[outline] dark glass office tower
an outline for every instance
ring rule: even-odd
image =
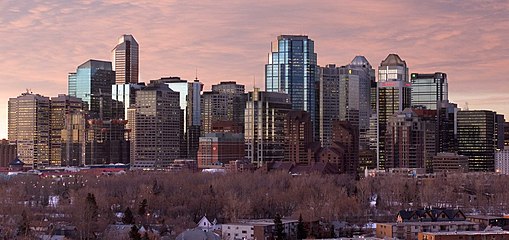
[[[267,92],[279,92],[289,94],[290,99],[293,109],[307,111],[311,116],[314,131],[316,132],[316,93],[316,83],[318,80],[317,59],[317,55],[314,50],[314,41],[303,35],[280,35],[272,45],[272,50],[269,55],[268,62],[265,66],[265,87]]]
[[[113,53],[113,57],[116,82],[118,84],[138,83],[139,67],[139,46],[137,42],[132,35],[122,35],[119,39],[118,43],[112,51]]]
[[[495,112],[487,110],[467,110],[463,111],[459,111],[457,115],[457,127],[458,149],[458,154],[466,156],[469,158],[469,171],[476,171],[491,172],[495,171],[495,154],[498,142],[498,122],[500,119]]]
[[[411,74],[412,92],[412,107],[424,107],[430,110],[437,110],[440,106],[440,102],[448,100],[448,91],[447,74],[441,72],[437,72],[433,74],[427,74],[413,73]]]

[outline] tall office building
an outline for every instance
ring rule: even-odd
[[[119,38],[118,43],[112,51],[113,55],[113,63],[115,74],[115,81],[117,84],[121,84],[138,83],[139,73],[139,46],[138,44],[132,35],[123,35]]]
[[[378,72],[377,93],[377,114],[378,122],[377,126],[378,130],[377,169],[385,169],[385,137],[387,122],[389,118],[396,113],[401,111],[411,106],[411,84],[408,79],[408,69],[405,61],[400,58],[397,54],[389,54],[386,59],[381,62]]]
[[[268,162],[284,160],[284,145],[285,141],[284,130],[284,122],[288,112],[292,109],[288,94],[273,92],[264,92],[254,88],[254,91],[248,93],[248,98],[246,103],[245,118],[245,128],[246,158],[251,162],[259,167]]]
[[[10,98],[8,104],[8,136],[9,140],[16,143],[17,147],[17,153],[21,161],[34,168],[42,168],[49,166],[50,160],[50,98],[28,92],[22,94],[16,98]]]
[[[334,120],[349,121],[359,129],[360,149],[368,149],[369,143],[368,133],[369,129],[369,123],[371,112],[371,83],[375,77],[374,70],[364,56],[356,56],[347,66],[337,67],[333,64],[328,65],[320,68],[320,120],[320,139],[323,146],[331,146],[332,123]]]
[[[413,107],[424,107],[430,110],[436,110],[440,108],[440,104],[444,101],[448,101],[448,89],[447,74],[441,72],[437,72],[433,74],[429,74],[411,73],[411,81],[412,85],[411,92],[411,101]]]
[[[180,153],[182,158],[196,159],[199,145],[199,139],[201,132],[201,95],[203,88],[203,84],[197,79],[191,82],[184,80],[179,77],[167,77],[156,80],[150,81],[154,83],[164,83],[169,86],[170,89],[179,93],[180,94],[179,103],[183,115],[181,121],[181,148]]]
[[[498,119],[496,112],[485,110],[462,110],[457,113],[457,127],[458,149],[458,154],[459,154],[469,157],[469,171],[478,171],[495,172],[495,153],[497,149],[498,141]]]
[[[238,84],[234,81],[223,81],[218,84],[212,86],[212,92],[217,92],[228,96],[227,115],[228,121],[233,121],[237,125],[242,128],[243,133],[244,121],[244,115],[246,103],[247,96],[245,92],[245,85]]]
[[[226,121],[230,120],[228,116],[228,110],[229,100],[228,95],[212,91],[208,91],[202,93],[201,100],[202,104],[201,108],[202,132],[205,134],[213,132],[212,129],[214,123],[220,121]]]
[[[317,99],[316,92],[316,86],[318,79],[317,55],[314,50],[314,41],[303,35],[280,35],[275,42],[271,44],[272,50],[268,58],[268,64],[265,65],[265,88],[267,92],[279,92],[288,94],[292,105],[292,109],[307,111],[311,116],[314,134],[317,134],[315,127],[318,126],[316,115],[316,103]]]
[[[70,96],[77,97],[83,100],[88,105],[84,108],[90,113],[91,118],[95,118],[110,119],[112,114],[111,112],[112,106],[112,86],[115,81],[115,73],[112,69],[111,62],[95,60],[89,60],[78,67],[76,73],[69,73],[68,78],[68,92]]]
[[[446,152],[452,153],[457,151],[457,120],[457,114],[460,110],[457,106],[457,104],[451,103],[447,101],[442,101],[439,106],[437,113],[437,128],[436,145],[437,143],[436,150],[437,153]]]
[[[62,166],[62,157],[65,152],[62,152],[65,143],[62,137],[62,130],[66,129],[66,120],[70,114],[72,114],[75,112],[81,112],[84,106],[84,104],[82,100],[78,98],[63,94],[60,94],[56,97],[52,97],[50,104],[50,166]]]
[[[167,85],[158,83],[153,83],[136,93],[136,101],[134,115],[134,131],[135,135],[133,139],[133,156],[131,156],[131,162],[134,168],[146,168],[155,169],[168,167],[172,161],[180,157],[180,118],[179,93],[170,89]]]

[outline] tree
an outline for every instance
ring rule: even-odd
[[[134,216],[132,212],[128,206],[124,212],[124,215],[122,219],[122,222],[125,224],[133,224],[135,223],[134,218]]]
[[[302,214],[300,214],[299,219],[297,226],[297,239],[303,239],[307,238],[307,230],[305,228],[303,221]]]
[[[281,240],[285,239],[285,235],[284,228],[280,214],[276,214],[274,220],[273,220],[275,225],[274,227],[274,231],[275,239],[277,240]]]
[[[143,217],[146,213],[147,211],[146,207],[147,209],[147,199],[143,199],[141,203],[139,204],[138,213],[139,215]]]
[[[150,240],[150,238],[147,231],[145,231],[144,236],[143,234],[142,240]]]
[[[132,240],[141,240],[141,234],[139,233],[139,229],[137,228],[135,224],[133,224],[129,233],[129,238]]]
[[[21,215],[22,217],[20,224],[18,228],[18,236],[25,236],[25,237],[29,236],[30,228],[30,223],[27,214],[25,210],[24,209]]]

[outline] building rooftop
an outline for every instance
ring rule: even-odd
[[[377,225],[382,225],[401,226],[434,226],[439,225],[437,226],[450,225],[477,225],[479,224],[468,221],[443,221],[441,222],[405,222],[397,223],[393,222],[389,223],[377,223]]]
[[[441,232],[423,232],[423,234],[437,236],[445,236],[464,235],[470,236],[479,235],[509,235],[509,231],[497,230],[493,230],[495,231],[455,231],[445,232],[447,231]]]

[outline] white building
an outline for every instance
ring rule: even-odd
[[[222,235],[223,239],[230,240],[257,240],[270,239],[271,236],[273,236],[275,224],[273,219],[251,219],[249,220],[240,220],[235,223],[222,224]],[[281,219],[284,228],[284,232],[286,236],[290,238],[296,234],[298,221],[299,220]]]
[[[509,174],[509,148],[507,147],[506,147],[502,150],[500,150],[495,153],[495,170],[497,173],[506,174],[506,175]]]

